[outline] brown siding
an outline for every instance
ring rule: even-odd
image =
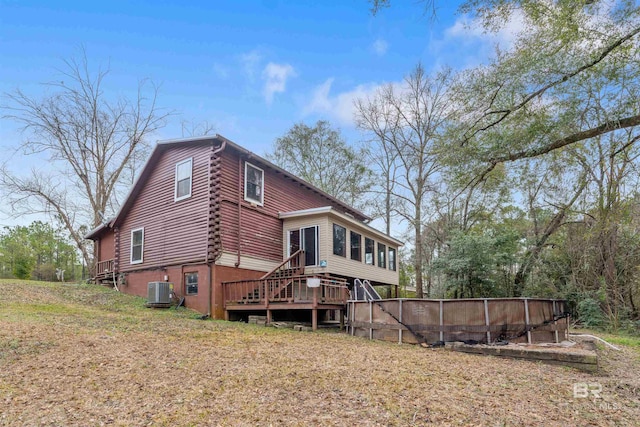
[[[162,154],[156,164],[151,166],[152,170],[141,191],[125,216],[120,228],[120,242],[119,269],[123,272],[154,267],[201,261],[205,260],[207,247],[207,235],[209,168],[209,147],[189,145],[185,147],[177,147]],[[175,171],[176,163],[193,157],[192,197],[176,202],[174,201]],[[143,264],[130,264],[130,255],[131,231],[144,226],[144,241]]]
[[[227,149],[223,152],[222,207],[222,219],[223,249],[228,252],[238,252],[238,199],[242,208],[241,221],[240,249],[242,254],[273,261],[281,261],[283,248],[282,231],[282,222],[278,217],[278,213],[328,206],[342,211],[341,207],[321,195],[294,181],[282,174],[274,171],[254,159],[248,159],[249,163],[264,169],[264,206],[253,206],[244,200],[244,164],[246,159],[234,150]]]
[[[113,230],[105,230],[100,237],[97,243],[98,247],[97,261],[103,261],[113,259],[115,255],[115,248],[114,235]]]

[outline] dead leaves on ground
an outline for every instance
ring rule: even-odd
[[[9,299],[0,310],[0,425],[169,425],[490,425],[633,425],[640,416],[640,400],[636,379],[640,363],[635,349],[614,356],[601,374],[595,376],[562,367],[470,355],[367,340],[336,333],[298,333],[290,330],[194,319],[193,313],[144,309],[139,299],[88,286],[77,287],[27,284],[10,287],[26,297]],[[602,383],[603,389],[601,399],[574,398],[574,383]],[[50,308],[39,312],[32,308],[43,303]],[[2,295],[8,291],[8,285],[0,284]]]

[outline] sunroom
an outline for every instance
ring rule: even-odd
[[[387,286],[394,289],[399,283],[398,262],[398,249],[403,243],[368,225],[330,207],[322,207],[310,209],[280,213],[279,217],[283,220],[283,259],[286,259],[300,249],[304,250],[304,268],[306,273],[339,276],[351,281],[355,279],[368,280],[373,286]]]

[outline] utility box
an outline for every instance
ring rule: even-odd
[[[171,302],[171,296],[173,284],[169,282],[148,282],[148,305],[154,307],[166,307],[170,306]]]

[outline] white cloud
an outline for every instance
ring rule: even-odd
[[[358,99],[365,99],[370,96],[373,96],[380,85],[372,83],[359,85],[352,89],[332,96],[330,92],[334,81],[333,77],[314,88],[310,101],[303,107],[303,115],[318,114],[330,117],[340,123],[341,125],[354,126],[355,102]]]
[[[276,93],[283,93],[286,89],[286,84],[288,79],[297,75],[293,67],[289,64],[277,64],[270,61],[265,67],[262,73],[263,80],[265,80],[263,92],[267,104],[271,104]]]
[[[506,50],[511,48],[515,42],[519,33],[525,28],[524,16],[521,12],[515,11],[507,22],[496,32],[487,32],[478,20],[470,19],[468,15],[459,16],[452,26],[445,30],[445,41],[457,40],[466,43],[478,42],[487,44],[492,46],[498,44],[502,50]]]
[[[372,44],[371,48],[373,52],[379,56],[383,56],[385,55],[387,51],[389,46],[387,42],[383,39],[379,38]]]
[[[262,56],[257,50],[253,50],[243,54],[241,54],[239,58],[243,68],[243,71],[248,78],[252,81],[255,79],[260,61],[262,60]]]
[[[526,27],[525,18],[521,12],[515,11],[507,22],[496,32],[487,32],[478,20],[473,19],[466,15],[461,16],[448,28],[444,31],[442,37],[432,39],[429,46],[431,54],[436,60],[435,65],[446,64],[458,69],[474,67],[487,62],[495,53],[496,46],[504,51],[512,48],[516,42],[518,37]]]

